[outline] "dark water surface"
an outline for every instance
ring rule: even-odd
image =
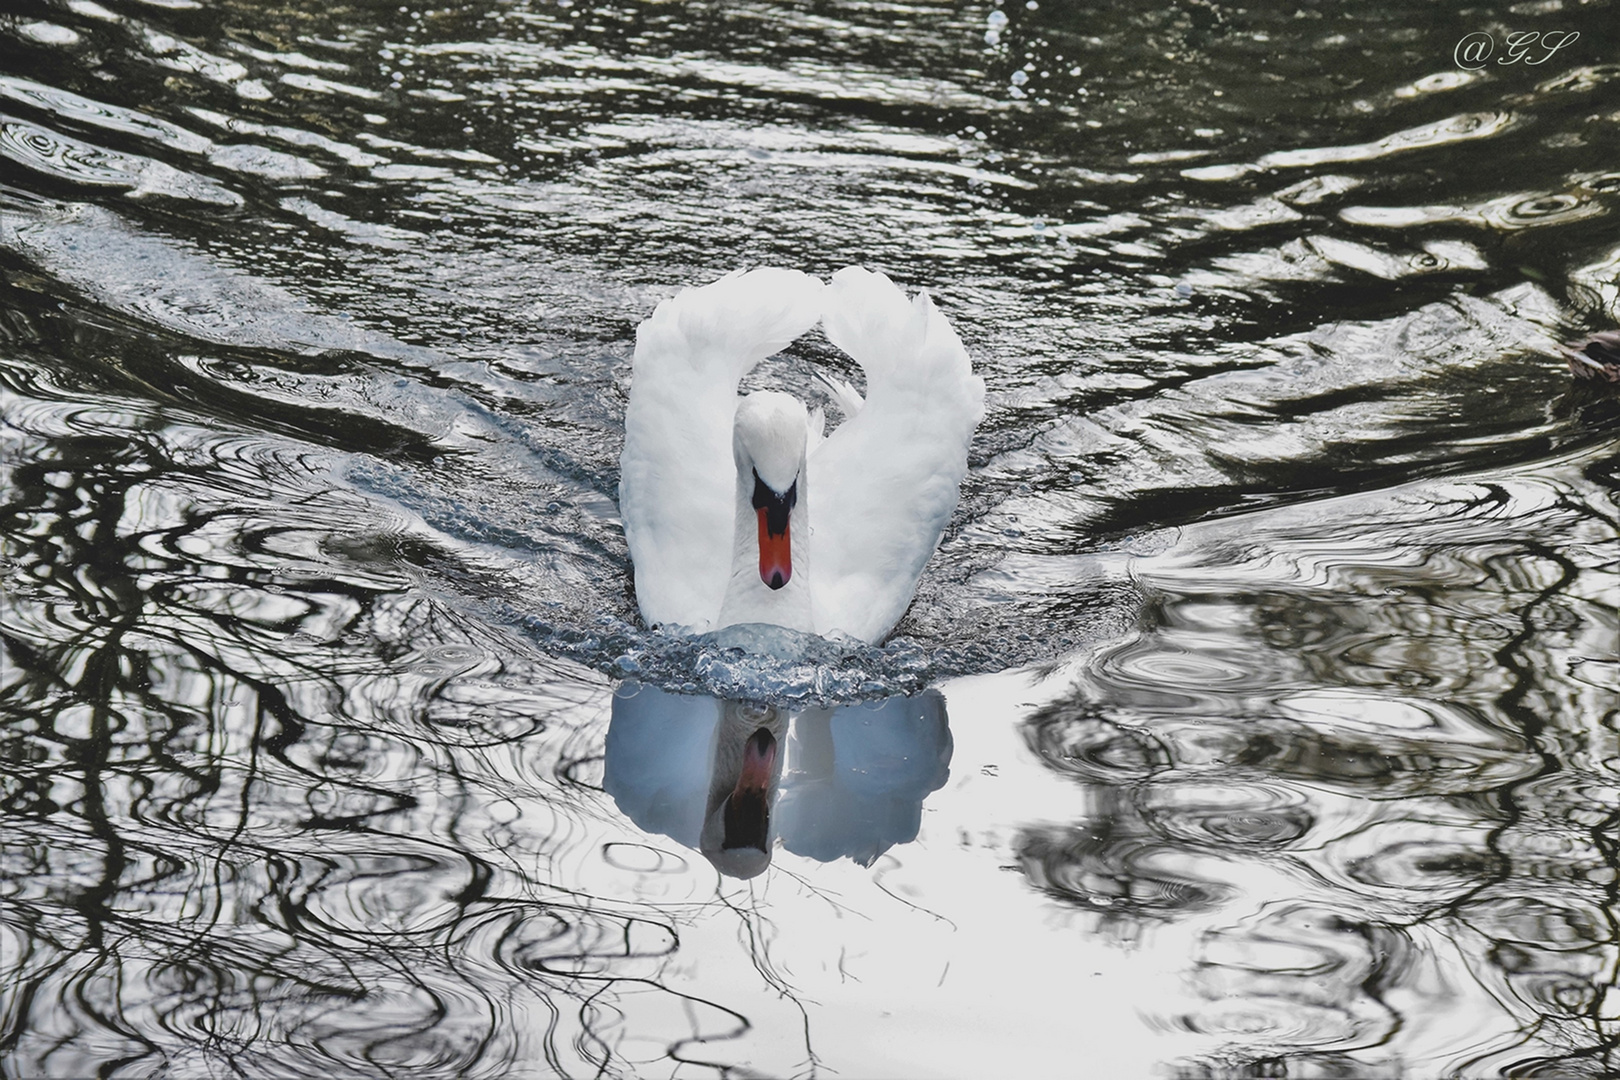
[[[625,1076],[1620,1077],[1620,737],[1616,717],[1620,395],[1571,381],[1556,344],[1620,322],[1620,19],[1612,2],[1493,5],[705,3],[10,0],[0,18],[0,380],[5,661],[0,683],[0,1077]],[[858,261],[936,296],[990,387],[961,508],[894,642],[782,662],[650,634],[639,626],[614,499],[634,326],[664,296],[742,265],[788,265],[824,275]],[[712,736],[732,714],[702,693],[752,700],[786,724],[775,861],[756,878],[721,877],[697,849]],[[818,400],[810,364],[857,373],[816,334],[754,378]],[[1473,70],[1454,51],[1466,34],[1490,34],[1496,52]]]

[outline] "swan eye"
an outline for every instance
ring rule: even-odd
[[[754,473],[756,482],[752,500],[752,507],[757,511],[765,511],[767,528],[770,535],[779,536],[787,532],[790,512],[796,504],[797,496],[797,481],[794,482],[784,494],[778,494],[760,479],[756,469]]]

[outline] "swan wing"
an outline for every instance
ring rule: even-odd
[[[759,361],[785,347],[811,327],[820,316],[822,282],[798,271],[764,268],[735,273],[662,302],[637,331],[620,480],[620,512],[634,568],[635,589],[642,614],[648,625],[668,624],[699,632],[711,629],[717,619],[730,572],[735,514],[735,470],[731,442],[739,379]]]
[[[972,434],[983,414],[984,388],[958,335],[924,292],[911,300],[883,274],[852,266],[835,274],[824,296],[824,327],[830,341],[855,359],[866,373],[866,401],[821,444],[809,461],[810,566],[817,631],[837,631],[876,642],[899,621],[957,503]]]
[[[714,762],[716,738],[722,715],[722,703],[714,698],[676,694],[629,682],[614,691],[605,745],[602,785],[623,813],[644,831],[660,833],[692,848],[698,847],[705,817]]]

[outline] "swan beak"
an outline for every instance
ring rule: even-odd
[[[759,566],[761,580],[774,591],[786,585],[791,576],[791,543],[789,530],[785,522],[779,534],[771,531],[767,508],[758,510]]]
[[[789,486],[786,494],[778,494],[760,479],[756,470],[752,504],[758,515],[759,570],[762,582],[774,591],[784,587],[791,578],[790,514],[797,501],[797,480]]]
[[[742,769],[733,791],[726,801],[723,819],[722,849],[747,847],[768,851],[769,810],[769,791],[777,753],[777,741],[768,729],[760,728],[752,734],[745,745]]]
[[[739,794],[748,791],[755,791],[762,795],[768,790],[777,752],[777,741],[768,729],[759,728],[750,737],[745,745],[743,767],[734,791]]]

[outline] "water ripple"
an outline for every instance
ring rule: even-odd
[[[236,207],[244,204],[241,196],[206,178],[187,173],[155,160],[103,149],[25,122],[0,118],[0,155],[56,180],[85,185],[127,188],[131,197],[158,195],[219,206]]]
[[[1557,226],[1605,215],[1609,212],[1604,202],[1589,191],[1549,191],[1541,193],[1510,195],[1476,204],[1463,206],[1378,207],[1357,206],[1347,207],[1338,212],[1341,219],[1349,224],[1402,229],[1453,221],[1507,231],[1544,226]]]
[[[1511,129],[1520,120],[1512,112],[1500,111],[1467,113],[1396,132],[1367,143],[1331,147],[1294,149],[1265,154],[1252,164],[1208,166],[1185,169],[1181,175],[1200,180],[1232,180],[1251,172],[1270,169],[1308,167],[1329,164],[1378,160],[1395,154],[1461,142],[1494,137]]]
[[[1315,818],[1307,801],[1300,793],[1280,784],[1238,783],[1208,780],[1149,786],[1137,795],[1138,805],[1147,821],[1170,839],[1186,844],[1259,848],[1291,845],[1309,833]]]

